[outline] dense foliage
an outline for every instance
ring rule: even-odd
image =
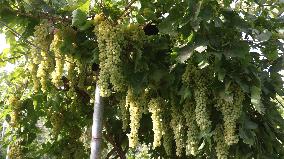
[[[101,1],[79,0],[75,1],[63,0],[0,0],[0,31],[6,35],[7,43],[11,46],[0,54],[0,66],[4,67],[8,62],[17,66],[11,73],[1,72],[0,121],[7,121],[9,126],[1,140],[3,147],[9,147],[9,155],[12,159],[29,158],[88,158],[90,151],[90,130],[94,100],[94,92],[96,83],[100,86],[104,105],[104,113],[103,132],[104,140],[102,158],[122,158],[138,156],[137,152],[141,152],[139,158],[216,158],[220,159],[231,158],[282,158],[284,154],[284,120],[281,115],[283,103],[283,81],[280,72],[284,67],[283,45],[284,41],[284,0],[222,0],[107,0]]]

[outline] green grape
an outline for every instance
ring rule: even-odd
[[[11,95],[8,99],[7,103],[11,108],[12,111],[10,115],[11,115],[11,119],[10,123],[12,127],[16,127],[17,126],[20,119],[19,116],[20,118],[21,104],[20,99],[17,97],[13,95]]]
[[[34,92],[38,92],[38,91],[40,87],[40,85],[38,81],[39,81],[37,77],[37,73],[38,67],[35,63],[30,63],[29,66],[29,68],[31,76],[33,83],[33,88]]]
[[[100,85],[101,91],[101,96],[106,97],[110,95],[111,91],[109,88],[109,82],[113,85],[113,89],[116,91],[124,91],[125,89],[125,82],[126,84],[124,77],[122,73],[122,66],[121,55],[122,49],[120,45],[123,41],[123,37],[121,29],[119,26],[114,26],[114,27],[109,23],[106,21],[101,21],[97,27],[95,28],[95,32],[97,36],[98,45],[99,49],[99,58],[100,64],[99,62],[100,70],[98,84]]]
[[[197,87],[194,91],[194,96],[196,104],[195,112],[196,116],[196,120],[198,125],[202,132],[203,131],[210,130],[211,126],[211,122],[209,116],[209,114],[207,110],[207,101],[208,99],[206,94],[207,90],[205,86],[199,86],[201,87]]]
[[[139,96],[138,96],[134,94],[132,89],[129,89],[127,93],[126,100],[126,108],[130,109],[129,110],[130,116],[130,134],[127,134],[127,135],[129,139],[129,147],[134,148],[136,147],[139,141],[138,136],[138,132],[140,125],[140,120],[142,116],[142,107],[141,105]]]
[[[197,68],[190,62],[189,61],[186,67],[185,71],[182,76],[182,80],[183,84],[185,84],[187,86],[193,86],[194,82],[194,76],[196,72],[196,70]]]
[[[52,73],[52,83],[58,88],[60,88],[63,84],[62,80],[61,79],[63,74],[64,64],[64,55],[62,55],[62,54],[59,47],[60,47],[61,40],[60,37],[60,32],[58,31],[54,36],[54,38],[51,44],[51,48],[54,52],[55,60],[55,69]]]
[[[16,141],[16,142],[10,145],[9,148],[8,157],[12,159],[23,159],[25,158],[23,152],[22,147],[18,141]]]
[[[48,26],[47,22],[44,22],[40,24],[36,26],[35,25],[34,38],[35,43],[40,49],[44,49],[42,50],[47,51],[49,47],[49,41],[47,39],[49,35],[49,24]]]
[[[233,96],[234,94],[234,98],[232,102],[224,100],[225,99],[219,99],[218,98],[216,107],[221,111],[223,115],[224,127],[224,135],[225,141],[227,145],[232,145],[238,143],[239,139],[237,133],[236,135],[236,131],[237,121],[240,116],[242,107],[242,103],[244,99],[244,94],[239,87],[233,87],[234,91]]]
[[[210,78],[209,75],[210,75],[208,71],[206,70],[199,70],[195,72],[194,80],[195,84],[194,93],[194,97],[196,105],[195,111],[196,117],[196,121],[201,131],[210,131],[211,127],[211,123],[210,116],[209,112],[207,108],[208,104],[208,93],[209,91],[207,87],[207,82]]]
[[[48,91],[47,90],[47,81],[49,77],[49,73],[52,71],[53,67],[53,62],[49,53],[50,53],[48,50],[49,46],[49,42],[48,38],[49,34],[49,26],[45,23],[43,23],[35,27],[34,37],[35,43],[41,50],[40,49],[40,54],[42,58],[38,67],[37,77],[40,79],[41,86],[41,90],[44,92]],[[36,57],[38,57],[38,55],[34,56],[34,60],[37,64],[38,62],[38,61]]]
[[[74,58],[70,55],[66,55],[66,59],[65,57],[67,64],[66,63],[67,71],[67,77],[69,81],[69,88],[68,95],[71,97],[75,96],[75,88],[77,80],[76,77],[76,69],[75,71],[76,64],[75,64],[76,62]]]
[[[45,93],[47,90],[47,85],[48,73],[46,68],[48,67],[45,67],[49,65],[48,64],[45,60],[43,61],[41,61],[41,62],[38,69],[37,76],[40,80],[41,88],[41,90]]]
[[[163,129],[165,133],[163,135],[163,144],[162,144],[165,150],[166,154],[170,156],[172,152],[173,143],[172,145],[173,137],[173,135],[171,129],[170,122],[163,121],[166,122],[163,125]]]
[[[83,59],[81,62],[77,62],[78,64],[77,63],[78,69],[78,74],[79,72],[78,79],[79,77],[78,82],[78,87],[81,89],[85,89],[85,82],[87,77],[86,70],[86,64]]]
[[[191,155],[196,156],[198,152],[198,142],[199,129],[196,122],[196,118],[194,110],[194,103],[192,102],[186,102],[184,105],[183,114],[185,117],[186,125],[188,129],[187,130],[186,150],[186,155]]]
[[[161,140],[164,133],[165,133],[163,129],[163,118],[162,116],[163,112],[164,100],[162,98],[158,97],[159,98],[154,98],[150,100],[149,105],[149,112],[153,114],[151,116],[153,124],[154,138],[153,147],[155,148],[161,145]]]
[[[183,115],[180,112],[179,114],[178,108],[175,107],[177,106],[172,104],[172,106],[171,111],[172,109],[171,118],[172,116],[171,120],[170,125],[173,131],[174,135],[174,137],[176,145],[176,154],[177,156],[181,156],[184,148],[185,146],[184,137],[185,139],[185,131],[184,124],[185,120]]]
[[[213,138],[215,143],[216,143],[216,148],[215,146],[217,157],[219,159],[227,159],[228,157],[229,151],[229,147],[226,143],[224,137],[223,130],[222,132],[222,127],[221,125],[217,125],[215,131],[214,130],[214,134]]]
[[[53,131],[53,135],[56,136],[58,135],[61,130],[63,126],[64,118],[63,119],[63,114],[59,112],[52,112],[50,119],[51,123],[53,127],[52,129]]]

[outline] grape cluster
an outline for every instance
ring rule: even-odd
[[[165,133],[163,136],[163,146],[167,155],[171,155],[172,149],[172,143],[173,139],[172,137],[172,133],[170,129],[170,126],[168,125],[164,125],[164,129]]]
[[[49,35],[49,25],[46,23],[48,22],[44,22],[40,24],[36,26],[35,25],[34,38],[35,44],[41,49],[45,51],[47,51],[49,47],[49,41],[47,39]]]
[[[63,118],[63,114],[59,112],[52,112],[50,119],[51,123],[53,127],[52,129],[53,131],[53,135],[56,136],[58,135],[62,128],[64,120]]]
[[[95,29],[95,32],[97,36],[97,38],[99,50],[100,71],[98,83],[100,85],[101,91],[101,96],[105,97],[110,95],[111,91],[109,87],[109,82],[113,85],[113,89],[116,91],[124,91],[125,89],[125,81],[124,77],[122,73],[122,66],[121,55],[122,49],[120,45],[124,40],[123,37],[122,30],[120,26],[112,26],[109,22],[105,21],[101,21]]]
[[[23,153],[22,146],[21,147],[20,143],[16,142],[12,144],[9,146],[9,148],[8,157],[12,159],[23,159],[25,158]]]
[[[207,94],[207,89],[204,85],[203,87],[201,82],[198,87],[194,90],[194,96],[196,104],[195,115],[196,113],[196,120],[198,125],[202,132],[203,131],[210,130],[211,126],[211,123],[210,116],[207,109],[207,102],[208,98],[206,92]]]
[[[79,75],[78,73],[78,79],[79,77],[78,82],[78,86],[79,88],[84,90],[85,88],[85,82],[87,77],[86,66],[87,66],[84,60],[81,60],[81,62],[77,61],[78,71]]]
[[[185,131],[184,124],[185,120],[183,115],[179,113],[179,112],[175,105],[172,105],[172,107],[171,120],[170,125],[173,131],[174,135],[174,137],[176,145],[176,154],[177,156],[181,156],[184,148],[185,146]]]
[[[7,104],[10,106],[11,106],[12,113],[11,114],[11,124],[10,122],[11,126],[13,126],[14,127],[18,125],[19,119],[21,108],[21,103],[19,98],[14,95],[11,95],[8,100]]]
[[[32,62],[28,64],[30,65],[29,66],[28,68],[30,72],[33,83],[33,88],[34,92],[38,92],[40,87],[40,83],[38,82],[37,73],[38,69],[38,65]]]
[[[154,98],[150,100],[149,105],[149,112],[153,114],[151,116],[153,124],[154,138],[153,147],[155,148],[161,145],[161,140],[164,133],[165,133],[163,129],[163,116],[162,118],[163,112],[164,102],[162,98],[158,97],[159,98]]]
[[[215,130],[214,133],[214,134],[213,138],[215,143],[216,143],[216,148],[215,146],[217,157],[219,159],[227,159],[228,157],[229,151],[229,147],[226,143],[224,139],[224,135],[222,130],[222,126],[221,125],[217,125]]]
[[[129,147],[134,148],[137,146],[138,142],[138,132],[140,125],[140,120],[142,116],[142,107],[140,101],[141,103],[141,98],[135,94],[134,93],[132,89],[129,89],[127,93],[126,100],[126,108],[129,108],[130,118],[130,128],[131,130],[129,135],[128,133],[129,143]]]
[[[38,92],[40,87],[40,84],[42,85],[42,89],[45,93],[46,89],[46,79],[48,74],[46,72],[48,68],[48,63],[46,62],[41,61],[46,58],[46,52],[47,52],[49,45],[47,38],[49,34],[48,26],[47,23],[42,23],[35,27],[34,37],[35,45],[38,47],[32,47],[31,50],[31,59],[29,63],[29,67],[28,67],[30,71],[33,83],[33,88],[34,92]],[[40,77],[40,83],[39,82],[38,77]],[[43,54],[45,57],[42,57]]]
[[[43,23],[35,27],[34,37],[35,43],[41,50],[40,51],[40,52],[42,58],[38,67],[37,77],[40,78],[41,90],[44,92],[48,91],[47,90],[47,80],[49,76],[49,71],[50,73],[53,67],[53,62],[51,57],[48,51],[49,45],[48,37],[49,35],[49,26],[45,23]]]
[[[198,141],[199,129],[196,122],[194,108],[194,103],[190,102],[186,102],[184,105],[183,112],[183,114],[185,117],[186,124],[185,124],[187,127],[187,132],[186,149],[186,155],[191,155],[196,156],[198,152]]]
[[[194,97],[196,105],[195,111],[197,124],[199,127],[201,131],[208,131],[211,129],[211,125],[210,114],[207,107],[208,107],[208,91],[209,93],[208,86],[208,82],[210,74],[207,69],[205,70],[197,70],[194,76],[194,81],[195,85],[194,92]]]
[[[187,67],[186,65],[185,71],[182,76],[182,80],[183,84],[185,84],[187,86],[193,86],[194,82],[194,76],[196,72],[196,67],[190,62],[188,62]]]
[[[76,69],[76,62],[74,58],[70,55],[66,55],[65,60],[66,58],[67,76],[67,77],[69,81],[69,88],[68,95],[71,97],[75,96],[74,91],[75,93],[76,79],[77,81],[76,76],[76,72],[75,67]]]
[[[64,64],[64,55],[62,55],[61,50],[60,52],[59,46],[61,43],[61,36],[59,30],[54,36],[54,38],[51,44],[51,48],[54,52],[55,60],[55,69],[52,73],[52,83],[58,88],[60,88],[63,84],[62,80],[61,79],[63,74]]]
[[[39,50],[34,47],[32,47],[31,50],[31,59],[28,64],[28,68],[30,72],[33,83],[33,88],[34,92],[38,92],[40,88],[40,84],[38,79],[37,76],[38,66],[40,63],[41,58],[40,54],[40,50]]]
[[[242,103],[244,99],[244,94],[239,87],[234,87],[235,89],[233,102],[227,101],[223,99],[219,99],[217,102],[217,106],[216,107],[221,111],[223,115],[224,125],[224,135],[225,141],[227,145],[232,145],[238,143],[239,139],[237,134],[236,133],[236,126],[237,121],[240,116],[241,113]]]

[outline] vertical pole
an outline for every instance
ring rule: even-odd
[[[93,117],[92,133],[91,148],[91,152],[90,159],[99,159],[100,157],[101,146],[102,134],[102,126],[103,108],[102,98],[100,95],[100,89],[97,83],[95,93],[95,99]]]

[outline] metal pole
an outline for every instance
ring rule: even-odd
[[[97,83],[95,93],[95,99],[93,117],[92,134],[91,148],[91,152],[90,159],[99,159],[100,157],[101,146],[102,134],[102,125],[103,111],[103,107],[102,98],[100,95],[100,89]]]

